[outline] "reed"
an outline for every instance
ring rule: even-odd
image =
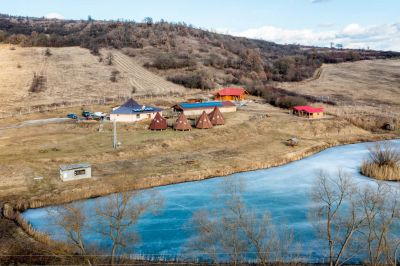
[[[380,166],[379,164],[368,161],[364,161],[361,167],[361,173],[366,176],[380,180],[396,181],[400,181],[400,166],[398,165],[384,165]]]

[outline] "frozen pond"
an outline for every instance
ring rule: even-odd
[[[294,232],[295,240],[301,242],[304,254],[311,254],[311,258],[318,260],[321,255],[321,242],[316,239],[314,229],[308,218],[308,211],[311,203],[310,194],[310,189],[316,177],[316,173],[321,169],[334,174],[339,168],[349,173],[354,177],[354,181],[360,185],[373,181],[359,174],[359,167],[361,163],[368,155],[367,144],[362,143],[331,148],[305,159],[279,167],[236,174],[228,178],[242,178],[246,184],[246,190],[244,196],[247,203],[259,212],[269,211],[275,223],[279,225],[281,221],[285,221]],[[135,253],[172,256],[184,254],[184,246],[192,235],[188,222],[196,210],[209,209],[219,205],[214,196],[223,180],[221,177],[202,181],[167,186],[154,189],[163,197],[164,201],[162,212],[157,215],[147,214],[138,221],[137,228],[141,238],[141,243],[129,252]],[[59,239],[63,238],[59,229],[52,224],[52,218],[46,208],[29,210],[22,214],[38,230],[50,233],[53,237]],[[101,246],[108,244],[98,235],[93,234],[88,236],[92,242]],[[94,199],[84,200],[85,209],[89,214],[93,209]],[[400,140],[392,141],[398,150],[400,148]]]

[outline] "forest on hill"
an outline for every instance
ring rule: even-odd
[[[0,15],[0,42],[29,47],[33,46],[54,47],[77,46],[87,48],[95,55],[100,55],[99,51],[103,48],[120,49],[126,54],[135,58],[150,70],[164,77],[173,82],[189,88],[209,89],[221,86],[236,85],[245,86],[251,93],[261,93],[273,81],[299,81],[312,77],[314,73],[322,64],[399,57],[400,53],[388,51],[358,50],[321,48],[296,45],[282,45],[261,40],[250,39],[221,34],[194,27],[183,23],[171,23],[163,21],[155,22],[150,18],[146,18],[140,23],[132,21],[102,21],[89,18],[85,20],[61,20]]]

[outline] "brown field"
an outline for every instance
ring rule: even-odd
[[[391,135],[376,135],[359,128],[340,118],[330,118],[312,121],[292,116],[288,112],[265,104],[252,103],[238,112],[226,115],[227,125],[208,130],[193,130],[189,132],[176,132],[170,129],[163,132],[154,132],[147,130],[148,122],[118,125],[118,137],[122,144],[121,149],[113,150],[111,145],[112,137],[111,124],[105,123],[103,132],[98,132],[99,124],[80,124],[72,123],[52,124],[19,128],[3,129],[0,141],[0,195],[9,199],[42,200],[46,202],[51,199],[57,202],[68,200],[65,196],[75,194],[80,198],[117,191],[123,189],[144,187],[199,179],[270,166],[300,158],[311,150],[338,144],[383,137],[395,137]],[[64,183],[59,180],[58,165],[78,162],[88,162],[92,164],[94,176],[92,180]],[[301,139],[300,145],[294,148],[286,146],[285,140],[295,136]],[[33,181],[36,176],[44,177],[43,181]]]
[[[343,118],[355,125],[371,131],[376,131],[380,129],[384,123],[388,122],[400,128],[400,60],[376,60],[374,61],[363,61],[352,63],[346,63],[331,65],[324,65],[317,73],[317,77],[306,81],[293,83],[280,83],[279,86],[285,89],[307,95],[317,96],[327,100],[335,101],[338,105],[336,106],[325,106],[327,112]]]
[[[304,94],[318,96],[322,96],[337,101],[342,104],[365,105],[371,106],[388,105],[398,108],[400,107],[400,60],[376,60],[374,61],[361,61],[353,63],[345,63],[329,65],[323,65],[321,73],[319,78],[301,82],[293,83],[281,83],[280,86],[286,89],[295,91]]]
[[[99,57],[93,55],[86,49],[75,47],[51,48],[51,56],[45,56],[45,48],[28,48],[14,47],[16,50],[11,50],[9,45],[0,45],[0,92],[1,103],[0,112],[12,112],[21,108],[59,103],[89,100],[131,95],[133,86],[137,87],[135,95],[151,94],[182,93],[186,92],[185,88],[174,84],[150,72],[144,68],[133,59],[117,51],[111,51],[114,56],[113,64],[108,66],[105,60],[99,63]],[[41,74],[46,77],[45,87],[44,91],[34,93],[29,91],[33,78],[33,73]],[[120,72],[118,82],[110,81],[111,73],[114,69]],[[106,57],[109,51],[102,51],[102,57]]]

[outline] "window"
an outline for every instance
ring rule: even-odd
[[[78,169],[80,170],[75,170],[74,173],[75,176],[82,175],[83,175],[87,172],[86,171],[85,169]]]
[[[140,118],[140,114],[136,114],[136,118],[139,119]]]

